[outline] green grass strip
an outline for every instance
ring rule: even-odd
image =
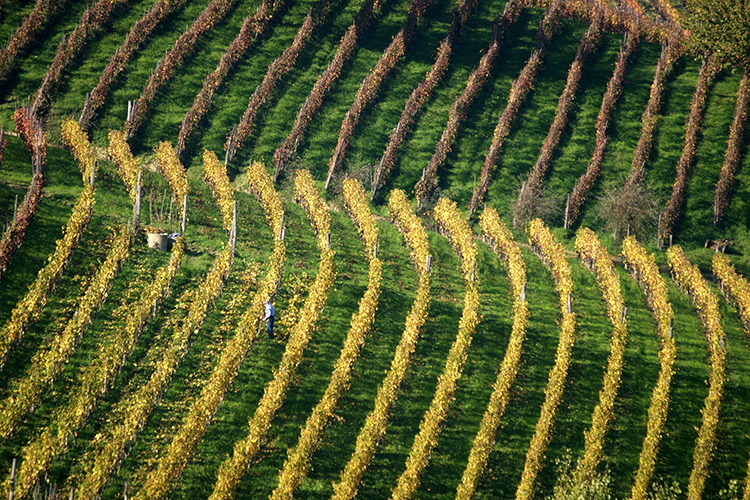
[[[364,191],[360,183],[353,179],[345,179],[344,184],[344,199],[346,208],[361,233],[369,263],[368,286],[359,304],[358,312],[353,316],[345,342],[335,366],[328,386],[323,396],[313,410],[300,434],[299,440],[296,446],[288,452],[288,458],[279,474],[279,483],[270,496],[271,500],[291,499],[295,490],[306,476],[312,455],[320,445],[323,433],[336,408],[337,403],[349,385],[354,367],[374,320],[381,289],[382,263],[377,257],[377,249],[378,233],[376,223],[367,203]]]
[[[271,421],[286,398],[287,389],[292,381],[325,303],[336,274],[333,251],[330,247],[330,232],[326,231],[330,226],[330,215],[318,194],[312,177],[306,169],[297,172],[295,183],[295,197],[308,214],[312,225],[316,228],[318,245],[321,259],[315,281],[300,313],[299,319],[287,342],[286,348],[273,380],[266,385],[263,396],[249,424],[248,436],[235,444],[233,455],[221,464],[216,483],[209,500],[228,500],[234,497],[240,482],[251,462],[257,454],[271,426]],[[367,307],[375,307],[367,303]]]
[[[262,203],[268,223],[274,232],[274,250],[269,262],[269,269],[259,289],[255,294],[251,304],[240,320],[237,333],[223,348],[217,364],[203,388],[200,397],[192,404],[189,411],[157,465],[156,470],[148,472],[146,482],[134,498],[154,499],[167,497],[204,436],[216,412],[223,401],[225,394],[236,378],[240,365],[253,343],[259,330],[259,324],[263,311],[263,302],[273,297],[278,289],[286,256],[286,247],[281,235],[281,228],[283,217],[283,207],[262,164],[255,162],[248,170],[248,178],[252,190]]]
[[[400,190],[392,190],[389,202],[391,216],[399,227],[410,249],[412,259],[419,275],[419,283],[417,289],[417,297],[406,320],[405,328],[390,367],[382,384],[378,390],[373,410],[368,414],[364,425],[357,438],[353,454],[341,474],[339,482],[334,484],[334,493],[332,497],[338,500],[350,500],[356,496],[364,474],[373,457],[378,443],[385,433],[390,411],[396,401],[401,383],[404,378],[419,337],[420,331],[426,320],[430,302],[429,247],[427,236],[421,221],[412,211],[404,192]]]
[[[509,277],[513,286],[514,301],[513,306],[513,321],[511,335],[490,399],[471,449],[468,461],[456,493],[456,499],[470,500],[475,494],[478,483],[487,465],[489,456],[493,449],[499,425],[511,396],[510,390],[515,380],[518,370],[529,317],[528,304],[525,296],[526,278],[526,268],[519,248],[510,232],[494,209],[488,208],[482,214],[480,221],[483,232],[488,239],[498,257],[505,261]]]
[[[480,322],[479,309],[480,305],[479,284],[476,278],[476,260],[477,250],[476,243],[466,220],[458,211],[455,203],[443,197],[432,211],[439,228],[447,235],[460,258],[465,290],[463,312],[460,320],[458,333],[448,355],[443,372],[439,378],[433,399],[420,424],[420,430],[415,439],[406,462],[406,469],[399,478],[391,496],[395,499],[413,499],[420,484],[420,478],[425,469],[436,446],[456,392],[458,380],[462,374],[476,327]]]

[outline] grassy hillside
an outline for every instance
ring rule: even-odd
[[[322,103],[276,187],[286,213],[286,260],[276,300],[278,341],[270,341],[262,330],[251,346],[230,389],[169,497],[187,499],[209,497],[220,466],[245,434],[267,384],[274,378],[296,320],[316,276],[320,257],[310,220],[294,198],[295,169],[310,169],[332,218],[331,247],[335,252],[336,276],[319,320],[260,452],[240,483],[237,498],[268,497],[312,410],[323,395],[368,281],[367,253],[343,204],[342,183],[346,176],[358,178],[367,189],[406,100],[430,68],[450,26],[455,5],[449,0],[432,1],[400,60],[364,112],[328,193],[322,188],[342,123],[359,87],[407,18],[408,1],[384,0]],[[626,307],[629,334],[622,377],[599,471],[609,478],[612,497],[629,498],[646,430],[650,400],[660,369],[658,326],[641,287],[623,266],[620,245],[599,216],[602,195],[622,189],[638,138],[661,44],[644,39],[628,64],[622,93],[609,120],[601,177],[588,194],[578,224],[563,229],[565,199],[587,166],[596,143],[595,123],[624,33],[606,31],[582,68],[582,79],[543,184],[554,208],[544,220],[565,249],[573,280],[572,309],[576,319],[575,344],[545,458],[535,484],[535,498],[551,497],[564,472],[559,463],[581,457],[607,364],[612,328],[597,280],[574,253],[577,228],[592,227],[613,256]],[[227,167],[238,208],[237,253],[223,291],[201,328],[191,334],[189,348],[169,385],[101,497],[135,496],[152,473],[210,376],[267,271],[275,239],[248,181],[248,162],[262,160],[271,174],[274,152],[290,132],[299,111],[364,1],[336,0],[289,72],[282,76],[253,124],[253,132]],[[313,3],[287,1],[228,74],[182,156],[189,181],[187,251],[172,287],[84,426],[40,480],[40,492],[57,484],[60,499],[77,488],[107,433],[121,425],[121,402],[145,384],[186,318],[208,272],[227,241],[219,209],[202,177],[204,148],[223,159],[224,143],[273,61],[289,46]],[[448,121],[448,112],[490,43],[493,19],[503,13],[504,2],[478,2],[462,28],[447,70],[407,134],[395,166],[370,207],[377,219],[383,274],[378,310],[346,391],[340,399],[296,495],[301,498],[331,497],[392,361],[416,294],[418,278],[402,233],[391,220],[387,202],[391,189],[405,190],[415,210],[414,189]],[[744,132],[736,182],[724,220],[713,225],[713,196],[734,114],[741,73],[721,71],[710,86],[682,214],[672,238],[699,267],[718,297],[727,353],[725,388],[704,497],[715,498],[733,484],[748,495],[750,387],[750,338],[734,304],[722,294],[710,269],[713,250],[704,248],[705,240],[732,239],[727,252],[740,274],[750,278],[750,130]],[[114,235],[131,221],[133,206],[116,167],[107,154],[108,130],[124,128],[128,101],[137,99],[156,64],[205,7],[206,1],[184,0],[147,38],[115,80],[107,100],[89,125],[88,136],[99,160],[93,217],[37,320],[31,321],[0,372],[0,398],[5,401],[30,367],[33,356],[65,328],[113,244]],[[79,116],[83,103],[125,35],[153,3],[132,0],[117,7],[101,33],[95,33],[65,71],[49,105],[39,111],[47,139],[44,194],[21,244],[0,279],[0,325],[5,325],[54,251],[83,186],[77,164],[61,141],[60,122]],[[459,328],[465,293],[460,260],[428,209],[418,213],[428,232],[432,264],[430,309],[383,436],[358,492],[361,498],[387,498],[400,477]],[[477,216],[467,221],[476,238],[481,317],[450,411],[417,491],[420,498],[454,498],[510,339],[514,298],[506,267],[482,237]],[[529,320],[518,372],[476,498],[514,498],[556,355],[562,319],[552,274],[530,247],[523,228],[513,228],[526,267]],[[655,229],[637,237],[655,259],[668,286],[677,352],[668,410],[651,486],[676,484],[686,493],[710,372],[708,340],[693,302],[671,278],[666,254],[658,248]],[[0,477],[9,478],[12,463],[48,427],[56,429],[55,413],[70,401],[87,367],[97,362],[106,346],[118,342],[138,298],[171,256],[148,247],[140,231],[107,297],[82,335],[68,364],[37,406],[0,445]],[[163,140],[175,145],[182,121],[202,85],[259,1],[241,0],[198,42],[154,100],[143,127],[129,143],[143,170],[142,224],[174,231],[178,225],[165,180],[156,169],[155,147]],[[542,8],[525,6],[504,35],[498,59],[471,107],[438,174],[438,195],[453,199],[465,215],[509,92],[534,48]],[[484,200],[511,226],[510,209],[546,138],[580,38],[590,20],[563,18],[550,41],[540,72],[514,120]],[[7,141],[0,165],[0,226],[12,223],[16,195],[21,203],[32,176],[32,160],[21,138],[14,133],[13,111],[39,88],[63,34],[72,31],[90,2],[67,0],[19,54],[8,77],[0,82],[0,119]],[[668,75],[651,152],[646,163],[646,181],[662,210],[670,194],[701,61],[683,54]],[[0,38],[9,37],[33,3],[9,0],[1,5]]]

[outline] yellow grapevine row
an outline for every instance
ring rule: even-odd
[[[96,159],[88,138],[81,128],[78,122],[67,118],[61,125],[62,140],[70,150],[80,169],[84,182],[88,182]]]
[[[341,474],[339,482],[334,484],[334,499],[339,500],[350,500],[356,496],[363,476],[373,457],[378,443],[385,433],[390,411],[398,396],[400,385],[404,377],[419,338],[420,331],[426,319],[430,302],[430,279],[426,264],[429,254],[429,245],[424,227],[419,219],[412,211],[404,191],[396,189],[391,192],[388,204],[392,218],[400,229],[410,249],[410,253],[419,274],[419,282],[414,303],[406,320],[405,328],[388,372],[378,391],[373,410],[369,413],[356,441],[353,454]]]
[[[601,460],[603,452],[604,437],[614,416],[614,404],[620,384],[628,335],[624,306],[620,282],[607,249],[603,246],[594,232],[586,227],[578,231],[575,246],[580,258],[591,268],[595,275],[600,289],[607,305],[608,317],[613,326],[609,359],[602,389],[599,394],[599,402],[594,410],[590,429],[585,432],[585,451],[577,472],[579,481],[585,481],[592,476]]]
[[[138,163],[132,154],[123,132],[118,130],[110,130],[108,135],[109,139],[108,153],[117,166],[120,175],[127,188],[132,201],[135,203],[138,180],[141,169]]]
[[[67,406],[59,408],[54,417],[54,424],[49,426],[22,450],[23,459],[16,478],[16,499],[26,498],[39,480],[59,456],[66,452],[70,440],[74,439],[85,424],[89,416],[103,397],[135,346],[140,334],[161,302],[169,292],[174,277],[179,269],[185,249],[184,238],[180,236],[175,243],[171,255],[170,263],[160,269],[150,286],[143,291],[138,302],[133,308],[121,335],[104,346],[101,355],[83,371],[79,378],[80,384],[74,391]],[[4,485],[7,492],[10,486],[8,480]]]
[[[477,249],[476,244],[468,224],[458,211],[455,203],[443,197],[433,210],[433,215],[441,229],[445,232],[461,259],[465,287],[464,306],[457,336],[449,352],[443,373],[439,378],[434,397],[420,424],[420,430],[415,439],[406,462],[406,468],[400,477],[391,497],[397,499],[409,499],[414,497],[419,486],[421,477],[437,444],[439,436],[455,395],[458,380],[461,376],[476,327],[480,320],[479,311],[480,304],[479,287],[475,274]]]
[[[721,324],[717,298],[702,275],[699,268],[690,263],[679,246],[673,246],[666,251],[670,267],[678,284],[692,297],[695,302],[698,314],[707,331],[711,369],[709,377],[709,389],[702,412],[702,422],[695,445],[693,459],[693,467],[688,485],[687,499],[692,500],[701,500],[709,472],[709,467],[716,442],[716,434],[725,380],[725,363],[726,353],[724,333]]]
[[[377,243],[378,231],[375,219],[370,211],[363,188],[358,181],[349,178],[344,181],[344,202],[346,208],[359,230],[366,248],[369,264],[368,286],[359,304],[358,312],[353,315],[351,325],[339,357],[336,363],[328,386],[322,398],[313,410],[302,431],[297,445],[288,454],[288,458],[280,472],[278,485],[270,496],[271,500],[291,499],[295,490],[307,474],[310,458],[318,447],[326,426],[334,412],[338,401],[350,383],[354,365],[358,358],[375,316],[381,288],[382,262],[373,255],[372,246]]]
[[[38,318],[43,308],[47,302],[50,291],[62,274],[91,218],[94,202],[94,188],[90,183],[84,182],[84,188],[75,205],[63,231],[63,239],[57,240],[55,252],[49,259],[45,267],[38,272],[36,279],[23,299],[18,302],[12,312],[10,320],[6,323],[0,332],[0,370],[4,366],[10,351],[23,337],[27,326]],[[76,140],[84,140],[85,137],[76,136]],[[87,149],[79,144],[78,148]],[[73,149],[72,144],[66,144]],[[67,139],[64,133],[63,140]]]
[[[20,420],[40,402],[51,385],[66,365],[84,331],[91,322],[92,316],[106,300],[112,282],[129,253],[130,237],[124,227],[116,236],[106,260],[100,267],[91,283],[81,295],[76,311],[62,332],[55,336],[48,348],[37,351],[31,361],[31,365],[22,379],[15,383],[10,394],[0,405],[0,439],[4,439],[14,431]]]
[[[134,443],[146,421],[159,401],[159,396],[168,386],[183,357],[187,352],[191,336],[197,332],[220,294],[231,267],[232,255],[231,247],[227,247],[218,257],[199,290],[199,294],[191,303],[187,318],[179,329],[174,333],[170,347],[164,355],[157,363],[150,379],[130,397],[120,402],[114,413],[123,417],[112,425],[108,432],[97,435],[94,441],[103,445],[88,463],[82,479],[76,489],[76,499],[97,499],[102,490],[127,454],[128,447]]]
[[[659,379],[653,390],[648,411],[647,430],[639,460],[639,464],[631,494],[632,500],[645,500],[654,470],[663,427],[668,412],[671,381],[674,371],[673,367],[676,356],[676,348],[671,330],[674,314],[668,299],[666,283],[660,274],[653,257],[647,253],[634,237],[628,235],[622,243],[622,254],[626,266],[640,285],[646,296],[648,304],[657,322],[662,343],[659,353],[660,363]]]
[[[505,263],[513,289],[513,323],[509,342],[486,410],[471,449],[468,462],[457,490],[456,499],[469,500],[474,496],[479,480],[485,469],[490,454],[494,446],[497,430],[510,398],[510,390],[517,373],[528,321],[528,304],[525,298],[526,269],[521,253],[511,234],[494,209],[488,208],[481,214],[480,223],[483,232],[496,253]]]
[[[302,206],[308,214],[314,229],[316,233],[318,246],[322,250],[328,247],[327,236],[330,231],[330,215],[324,201],[318,194],[315,183],[309,170],[301,170],[296,172],[294,191],[295,198]]]
[[[199,397],[191,406],[188,413],[158,462],[156,470],[145,472],[148,479],[135,498],[163,498],[168,495],[174,482],[178,479],[206,432],[227,391],[234,381],[241,363],[254,342],[264,310],[263,302],[272,298],[277,292],[283,269],[286,248],[273,222],[283,218],[283,205],[274,190],[260,192],[255,189],[255,185],[270,186],[270,179],[260,163],[252,165],[251,170],[256,177],[254,184],[251,177],[251,188],[256,196],[261,199],[269,224],[275,229],[274,249],[269,261],[269,268],[258,290],[253,296],[252,303],[240,320],[236,334],[223,348],[217,364],[203,388]]]
[[[740,318],[742,321],[746,331],[750,330],[750,284],[747,280],[737,273],[729,258],[722,253],[714,253],[712,264],[713,275],[718,279],[723,292],[728,298],[736,304]],[[750,460],[748,464],[746,477],[744,483],[744,491],[743,500],[750,500]]]
[[[378,231],[375,219],[372,215],[362,186],[359,182],[352,178],[348,178],[344,180],[344,200],[345,206],[356,226],[361,237],[363,238],[366,249],[366,253],[370,260],[373,255],[373,248],[378,242]]]
[[[98,497],[112,474],[127,454],[127,450],[136,440],[147,419],[159,402],[159,395],[164,393],[189,348],[190,340],[200,329],[203,323],[221,294],[233,261],[233,250],[229,244],[216,259],[213,266],[198,289],[198,295],[191,300],[187,317],[177,330],[173,333],[171,345],[155,364],[155,368],[149,380],[128,398],[118,403],[119,411],[115,410],[115,414],[122,415],[121,419],[111,425],[109,432],[100,434],[94,439],[104,444],[89,462],[78,486],[77,498],[91,500]],[[208,175],[225,178],[227,190],[214,190],[215,201],[220,205],[228,198],[232,201],[234,194],[223,169],[220,165],[221,170]]]
[[[231,230],[234,213],[234,191],[232,186],[229,181],[225,167],[219,161],[214,152],[208,150],[204,150],[203,159],[203,175],[206,182],[212,190],[215,199],[220,209],[222,216],[224,229],[229,233]]]
[[[125,228],[122,228],[115,238],[105,261],[100,267],[89,286],[81,295],[76,312],[67,324],[63,332],[55,336],[49,348],[37,352],[32,359],[31,366],[24,377],[15,384],[12,393],[0,405],[0,439],[6,438],[15,428],[21,418],[41,401],[44,392],[64,368],[87,326],[91,323],[91,317],[106,300],[112,282],[118,273],[122,262],[129,256],[130,238]],[[76,122],[67,121],[62,124],[66,135],[66,143],[77,142],[77,145],[71,145],[71,149],[77,149],[76,158],[88,157],[87,164],[89,168],[93,168],[93,153],[85,136]],[[130,153],[129,147],[125,143],[126,153]],[[134,168],[140,169],[134,159]]]
[[[556,285],[562,317],[560,339],[557,350],[555,364],[550,372],[547,386],[545,390],[545,398],[535,430],[528,449],[524,469],[516,494],[516,499],[529,499],[533,497],[535,479],[541,469],[558,405],[562,397],[568,369],[570,364],[572,347],[575,341],[575,317],[569,308],[572,298],[573,284],[564,249],[540,219],[534,219],[527,228],[529,242],[545,264],[551,269]]]
[[[460,215],[455,203],[443,197],[435,207],[433,211],[433,215],[441,232],[446,234],[453,245],[461,261],[462,271],[464,280],[474,281],[476,263],[477,249],[472,232],[465,220]]]
[[[125,327],[120,335],[106,344],[101,354],[95,362],[86,367],[79,377],[80,383],[74,390],[67,406],[59,408],[54,417],[54,425],[48,426],[43,432],[24,447],[22,451],[23,458],[16,480],[16,498],[24,498],[33,488],[43,474],[47,472],[54,460],[67,450],[69,440],[76,437],[122,367],[135,346],[144,328],[156,312],[160,304],[169,293],[173,280],[180,267],[185,250],[184,236],[180,236],[175,243],[171,255],[169,264],[159,269],[152,283],[143,291],[128,317]],[[11,486],[6,482],[6,489]]]
[[[267,223],[271,228],[275,237],[279,238],[282,228],[282,222],[284,214],[283,205],[274,188],[273,183],[265,168],[261,162],[252,162],[247,171],[248,181],[251,189],[263,206],[265,212]]]
[[[187,195],[188,189],[188,183],[184,168],[176,154],[174,149],[170,143],[166,141],[161,141],[156,149],[157,157],[157,167],[167,181],[170,187],[174,197],[174,203],[177,205],[180,218],[184,217],[183,210],[183,198]]]
[[[321,255],[321,260],[315,280],[306,299],[298,321],[287,342],[286,348],[279,366],[272,381],[267,384],[262,397],[250,422],[247,436],[235,444],[233,455],[221,464],[216,482],[209,500],[228,500],[234,497],[240,481],[258,452],[270,428],[274,416],[285,400],[287,390],[295,375],[305,349],[311,338],[336,274],[333,249],[328,248],[326,240],[327,231],[330,227],[330,215],[318,193],[311,175],[306,169],[297,172],[295,180],[295,193],[297,201],[305,210],[318,233],[318,244]]]
[[[427,234],[422,223],[412,211],[410,204],[404,192],[400,189],[396,189],[391,191],[388,203],[389,210],[391,214],[391,218],[399,228],[403,235],[410,250],[412,259],[420,276],[423,274],[425,264],[429,255],[429,248]]]
[[[741,319],[746,330],[750,330],[750,284],[747,280],[737,273],[729,258],[725,254],[716,252],[714,255],[712,263],[713,274],[718,278],[722,288],[729,297],[736,305]]]

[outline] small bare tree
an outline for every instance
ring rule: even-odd
[[[617,188],[613,185],[605,186],[604,191],[598,200],[597,218],[603,222],[607,230],[612,232],[615,240],[623,238],[628,235],[632,234],[642,239],[654,234],[657,227],[659,204],[655,193],[642,182],[629,183],[623,190]]]
[[[561,205],[563,197],[550,195],[545,186],[538,186],[534,189],[528,189],[525,182],[519,185],[510,207],[510,214],[515,229],[522,229],[531,221],[536,218],[540,218],[547,223],[552,219],[559,217],[562,212]]]

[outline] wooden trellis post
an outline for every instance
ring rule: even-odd
[[[9,500],[14,500],[15,488],[16,475],[17,465],[17,459],[13,457],[10,481]]]
[[[232,249],[232,254],[234,254],[236,249],[237,229],[237,202],[236,199],[233,203],[233,218],[230,233],[230,245]]]
[[[79,124],[83,124],[87,119],[90,105],[91,97],[91,93],[87,93],[85,98],[84,105],[79,118]]]
[[[138,231],[140,224],[141,203],[142,179],[142,172],[139,171],[137,184],[135,194],[134,210],[133,219],[133,235]]]
[[[180,232],[181,234],[185,232],[187,221],[187,195],[186,193],[183,197],[183,204],[182,219],[180,227]]]
[[[95,160],[92,167],[90,177],[90,183],[92,187],[94,187],[96,174],[97,169],[98,165],[98,160]]]
[[[237,124],[235,124],[231,132],[227,145],[227,150],[225,156],[225,168],[233,157],[233,145],[237,129]]]

